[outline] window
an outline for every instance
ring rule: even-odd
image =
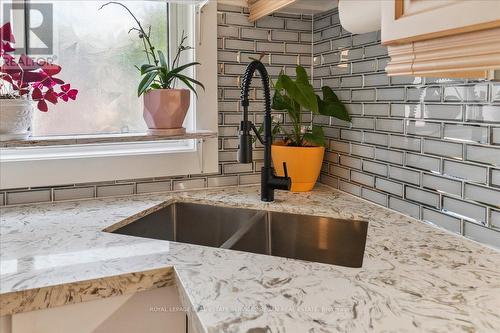
[[[42,0],[25,0],[12,2],[21,5],[11,12],[10,19],[13,23],[18,42],[25,40],[24,34],[28,34],[25,45],[29,51],[47,43],[37,34],[33,34],[29,27],[41,25],[37,5],[50,3],[53,22],[53,27],[51,32],[54,62],[61,65],[63,69],[59,76],[79,90],[78,100],[68,103],[60,103],[50,109],[48,113],[35,112],[33,130],[35,136],[127,133],[144,132],[146,127],[142,117],[142,99],[137,97],[137,85],[140,78],[134,66],[145,62],[140,41],[133,32],[129,34],[129,29],[135,24],[123,7],[109,6],[99,10],[106,1],[84,0],[80,1]],[[106,180],[180,175],[218,171],[217,154],[217,138],[203,140],[186,140],[162,142],[115,143],[89,146],[43,147],[2,150],[0,154],[1,172],[0,187],[42,186]],[[145,25],[152,27],[151,35],[156,47],[164,50],[170,45],[169,55],[173,54],[181,34],[185,32],[189,37],[187,44],[196,48],[192,51],[184,53],[184,62],[197,61],[203,63],[192,74],[205,84],[206,91],[198,91],[198,99],[192,96],[191,107],[184,124],[187,130],[217,130],[217,95],[216,2],[186,1],[131,0],[123,1]],[[83,162],[89,168],[83,175],[80,171]],[[28,52],[34,58],[45,55]],[[196,105],[203,105],[203,110],[197,111]],[[154,166],[140,167],[149,163]]]

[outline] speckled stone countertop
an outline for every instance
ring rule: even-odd
[[[500,326],[500,253],[494,250],[386,209],[324,186],[319,186],[312,193],[296,194],[277,191],[275,203],[260,203],[258,187],[246,187],[106,199],[4,208],[0,210],[0,314],[12,314],[176,284],[183,304],[191,308],[191,316],[198,330],[208,332],[432,332],[499,332]],[[290,212],[353,219],[364,219],[370,221],[363,268],[349,268],[165,241],[152,240],[102,232],[128,223],[174,201],[182,201]]]

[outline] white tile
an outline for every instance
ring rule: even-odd
[[[483,163],[490,164],[497,166],[500,166],[500,147],[493,148],[478,146],[466,145],[466,156],[467,160]]]
[[[422,219],[427,222],[429,222],[435,225],[453,232],[457,234],[461,234],[461,220],[457,218],[441,213],[426,207],[423,207],[422,213],[423,213]]]
[[[490,105],[466,105],[466,121],[483,122],[500,122],[500,106]]]
[[[389,177],[393,179],[399,180],[404,182],[413,184],[418,185],[420,184],[420,172],[419,172],[412,170],[397,167],[391,166],[389,168]]]
[[[377,177],[375,184],[375,187],[380,190],[396,195],[402,197],[404,193],[404,188],[402,184],[388,180],[380,178]]]
[[[461,196],[462,192],[462,184],[460,181],[448,179],[446,178],[428,174],[423,174],[422,179],[422,184],[424,188],[433,189],[438,191],[447,193],[452,194],[457,196]]]
[[[406,156],[406,166],[410,166],[416,168],[424,170],[440,172],[441,168],[441,161],[439,158],[429,157],[429,156],[407,153]]]
[[[476,221],[485,225],[486,221],[486,208],[481,206],[460,200],[447,197],[443,197],[443,211],[464,218]]]
[[[458,162],[446,160],[444,160],[443,174],[462,179],[469,181],[481,183],[486,183],[487,177],[487,168],[475,165]]]
[[[465,184],[465,199],[473,200],[474,201],[491,205],[500,208],[500,189],[496,189],[490,188],[469,184]]]
[[[409,200],[415,201],[420,203],[435,207],[435,208],[439,208],[440,204],[439,205],[440,199],[440,198],[438,194],[429,191],[425,191],[420,189],[408,186],[406,186],[405,189],[405,198]]]
[[[467,237],[482,243],[487,244],[496,248],[500,250],[500,232],[496,230],[484,227],[483,226],[468,222],[464,222],[464,235]]]
[[[461,159],[463,158],[463,145],[459,143],[455,143],[451,142],[435,140],[426,139],[424,140],[423,151],[424,153],[454,158]]]
[[[420,219],[420,206],[416,204],[411,203],[407,201],[399,199],[395,197],[389,197],[389,208],[393,209],[402,213],[418,219],[419,217]]]
[[[387,176],[388,171],[387,170],[387,165],[380,163],[364,160],[362,163],[362,167],[363,171],[383,176]]]
[[[416,120],[406,120],[406,130],[407,134],[433,137],[440,138],[441,136],[441,123],[436,123],[424,121]]]
[[[488,142],[488,128],[481,126],[475,126],[456,124],[444,124],[444,138],[449,139],[469,142],[486,143]]]

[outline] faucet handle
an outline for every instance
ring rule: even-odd
[[[284,177],[287,178],[288,178],[288,175],[287,166],[286,162],[283,162]]]

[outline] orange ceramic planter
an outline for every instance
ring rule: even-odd
[[[287,146],[278,143],[272,145],[272,159],[277,175],[284,177],[283,162],[286,162],[288,174],[291,178],[292,182],[291,192],[306,192],[312,190],[319,176],[323,160],[325,148],[323,147],[299,147]]]

